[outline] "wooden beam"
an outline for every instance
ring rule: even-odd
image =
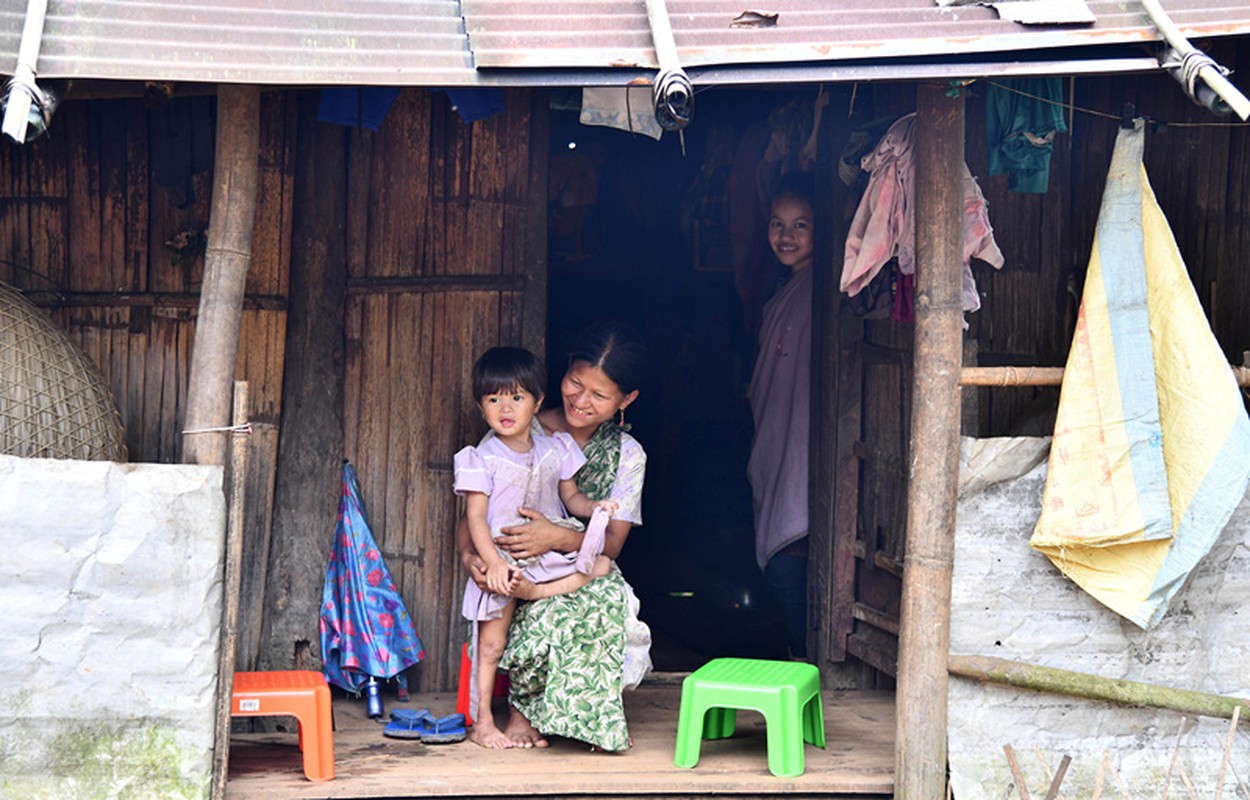
[[[897,693],[895,799],[926,800],[942,796],[946,781],[947,665],[950,631],[950,605],[960,426],[959,380],[962,358],[962,328],[961,285],[965,101],[962,93],[950,98],[945,84],[921,84],[917,89],[918,116],[915,126],[915,224],[916,240],[915,347],[906,548],[901,611]]]
[[[184,432],[226,427],[230,415],[231,387],[235,375],[246,278],[251,259],[251,248],[259,175],[260,90],[255,86],[221,85],[218,96],[214,181],[203,280],[189,375]],[[226,432],[184,434],[182,460],[187,463],[223,465],[226,453]]]
[[[87,292],[24,292],[25,296],[38,306],[49,308],[130,308],[139,307],[185,309],[197,309],[202,301],[202,294],[159,292],[145,293]],[[286,297],[268,295],[244,295],[242,308],[249,310],[285,311],[287,306]]]
[[[527,275],[422,275],[418,276],[370,276],[350,278],[347,283],[348,294],[354,295],[376,293],[409,293],[465,291],[488,292],[519,292],[527,288]]]

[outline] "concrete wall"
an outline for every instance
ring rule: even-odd
[[[966,441],[964,477],[975,471],[980,477],[962,493],[958,510],[952,606],[951,653],[992,656],[1115,678],[1250,698],[1250,547],[1250,502],[1244,499],[1214,546],[1175,597],[1165,618],[1146,632],[1106,608],[1061,575],[1046,557],[1027,546],[1039,515],[1046,476],[1045,439]],[[1213,797],[1228,732],[1228,720],[1188,717],[1173,711],[1126,707],[951,677],[949,693],[949,747],[953,793],[956,800],[1002,799],[1013,780],[1003,746],[1012,745],[1031,797],[1043,797],[1064,754],[1073,758],[1061,788],[1063,797],[1092,797],[1102,770],[1102,797],[1187,797],[1186,779],[1201,797]],[[1250,738],[1239,732],[1231,746],[1231,765],[1223,780],[1225,797],[1241,797],[1232,769],[1244,780],[1250,775]],[[984,455],[990,449],[1017,456],[1016,469],[996,473]],[[1020,458],[1022,449],[1036,451],[1036,457]]]
[[[0,670],[0,798],[207,798],[211,775],[216,669],[220,619],[225,516],[220,467],[22,459],[0,455],[0,607],[4,613],[4,668]]]

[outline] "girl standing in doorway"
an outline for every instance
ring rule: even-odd
[[[783,174],[774,189],[768,225],[768,241],[776,259],[789,273],[783,285],[764,307],[758,351],[748,394],[755,426],[748,468],[754,507],[757,563],[763,571],[773,599],[782,613],[791,659],[806,659],[808,495],[811,373],[812,267],[814,252],[814,180],[808,173]]]

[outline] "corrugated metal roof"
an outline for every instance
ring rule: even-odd
[[[556,6],[523,0],[151,0],[49,0],[38,68],[39,77],[310,85],[604,85],[650,76],[656,65],[644,0],[565,0]],[[1143,10],[1128,0],[1086,0],[1098,21],[1092,25],[1028,26],[1000,19],[994,10],[979,6],[940,8],[931,0],[767,0],[760,6],[753,0],[668,0],[679,55],[695,83],[735,83],[791,79],[840,80],[963,74],[961,65],[979,57],[978,73],[1051,71],[1058,62],[1066,73],[1148,68],[1153,64],[1145,55],[1118,53],[1116,59],[1098,62],[1097,56],[1116,50],[1101,45],[1146,42],[1157,38]],[[1164,5],[1180,28],[1193,38],[1250,33],[1250,4],[1245,0],[1165,0]],[[0,73],[11,74],[15,64],[27,0],[0,0]],[[778,13],[775,27],[732,28],[730,22],[747,8]]]
[[[939,8],[933,0],[767,0],[763,3],[719,0],[670,0],[667,4],[680,60],[687,67],[738,64],[828,62],[999,53],[1019,58],[1021,51],[1154,41],[1159,37],[1140,5],[1124,0],[1086,0],[1097,21],[1091,25],[1026,25],[1001,19],[993,9],[977,5]],[[564,0],[556,13],[537,14],[528,0],[462,0],[471,49],[478,67],[588,68],[630,65],[657,68],[643,0]],[[1191,38],[1250,33],[1250,4],[1244,0],[1165,0],[1164,5],[1178,27]],[[774,27],[732,27],[731,22],[746,9],[778,14]]]
[[[477,82],[457,0],[201,0],[197,2],[146,0],[50,0],[38,64],[39,77],[260,83],[265,84],[415,84],[437,86]],[[0,72],[13,72],[26,10],[26,0],[0,0]]]

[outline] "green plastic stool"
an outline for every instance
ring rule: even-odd
[[[693,768],[698,762],[702,739],[718,739],[733,736],[737,709],[760,711],[766,722],[769,772],[780,777],[794,777],[804,773],[804,741],[824,749],[825,739],[819,670],[810,663],[734,658],[718,658],[709,662],[685,678],[683,683],[674,761],[676,767]]]

